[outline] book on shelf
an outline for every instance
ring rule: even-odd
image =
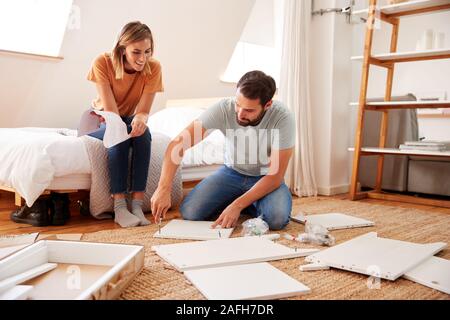
[[[443,146],[416,146],[400,145],[399,148],[401,150],[410,150],[429,151],[434,151],[441,152],[450,150],[450,148]]]
[[[421,146],[446,147],[450,147],[450,141],[424,140],[420,141],[406,141],[404,144],[404,145],[409,146]]]

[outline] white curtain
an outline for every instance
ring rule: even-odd
[[[298,196],[317,196],[317,188],[314,171],[312,127],[311,117],[309,69],[309,37],[311,17],[311,0],[285,0],[284,15],[283,48],[281,67],[281,77],[279,94],[281,99],[294,114],[297,126],[296,129],[296,144],[294,153],[289,165],[286,175],[286,182],[292,193]]]

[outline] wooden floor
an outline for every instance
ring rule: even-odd
[[[111,220],[107,220],[99,221],[90,216],[84,216],[80,215],[77,202],[81,198],[86,197],[86,194],[73,194],[70,196],[71,200],[71,219],[66,225],[62,226],[34,227],[24,224],[18,224],[10,220],[10,213],[17,208],[14,204],[14,195],[11,193],[0,191],[0,235],[9,235],[36,232],[40,232],[46,234],[88,233],[112,229],[120,229],[120,227]],[[433,207],[429,206],[371,199],[359,200],[368,204],[369,203],[417,209],[421,210],[450,213],[450,208]],[[168,214],[167,218],[173,218],[179,216],[179,212],[175,210]],[[330,197],[336,199],[347,199],[347,194]],[[300,202],[298,198],[294,200],[294,206],[298,206]]]

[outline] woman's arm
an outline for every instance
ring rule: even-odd
[[[144,120],[145,124],[147,122],[150,111],[153,104],[156,93],[143,93],[138,104],[136,108],[135,116],[140,117]]]
[[[104,111],[113,112],[119,115],[118,107],[116,102],[110,85],[105,83],[100,83],[99,85],[97,82],[96,86]]]
[[[144,133],[147,128],[147,123],[149,114],[155,97],[155,93],[143,93],[138,104],[136,108],[135,116],[131,124],[132,126],[132,130],[130,134],[131,137],[136,137],[140,136]]]

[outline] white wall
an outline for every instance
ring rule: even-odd
[[[226,67],[235,45],[240,36],[255,0],[138,0],[118,1],[98,0],[75,0],[74,4],[81,8],[81,29],[67,31],[61,51],[64,60],[57,62],[46,60],[0,54],[0,127],[40,126],[76,128],[81,113],[88,108],[96,93],[94,85],[85,79],[92,61],[99,54],[110,50],[121,27],[129,21],[138,20],[148,24],[153,31],[156,45],[155,57],[162,62],[165,92],[157,96],[153,111],[163,107],[167,99],[225,96],[234,94],[235,90],[234,85],[222,83],[219,79]]]
[[[315,168],[319,194],[327,195],[347,192],[348,188],[348,162],[349,156],[347,149],[349,142],[348,128],[350,124],[350,120],[348,116],[348,104],[350,100],[351,67],[350,63],[351,43],[351,26],[346,23],[345,15],[327,14],[313,17],[311,29],[312,35],[311,52],[311,95],[313,130]],[[314,4],[316,9],[348,6],[349,1],[345,0],[316,0]]]

